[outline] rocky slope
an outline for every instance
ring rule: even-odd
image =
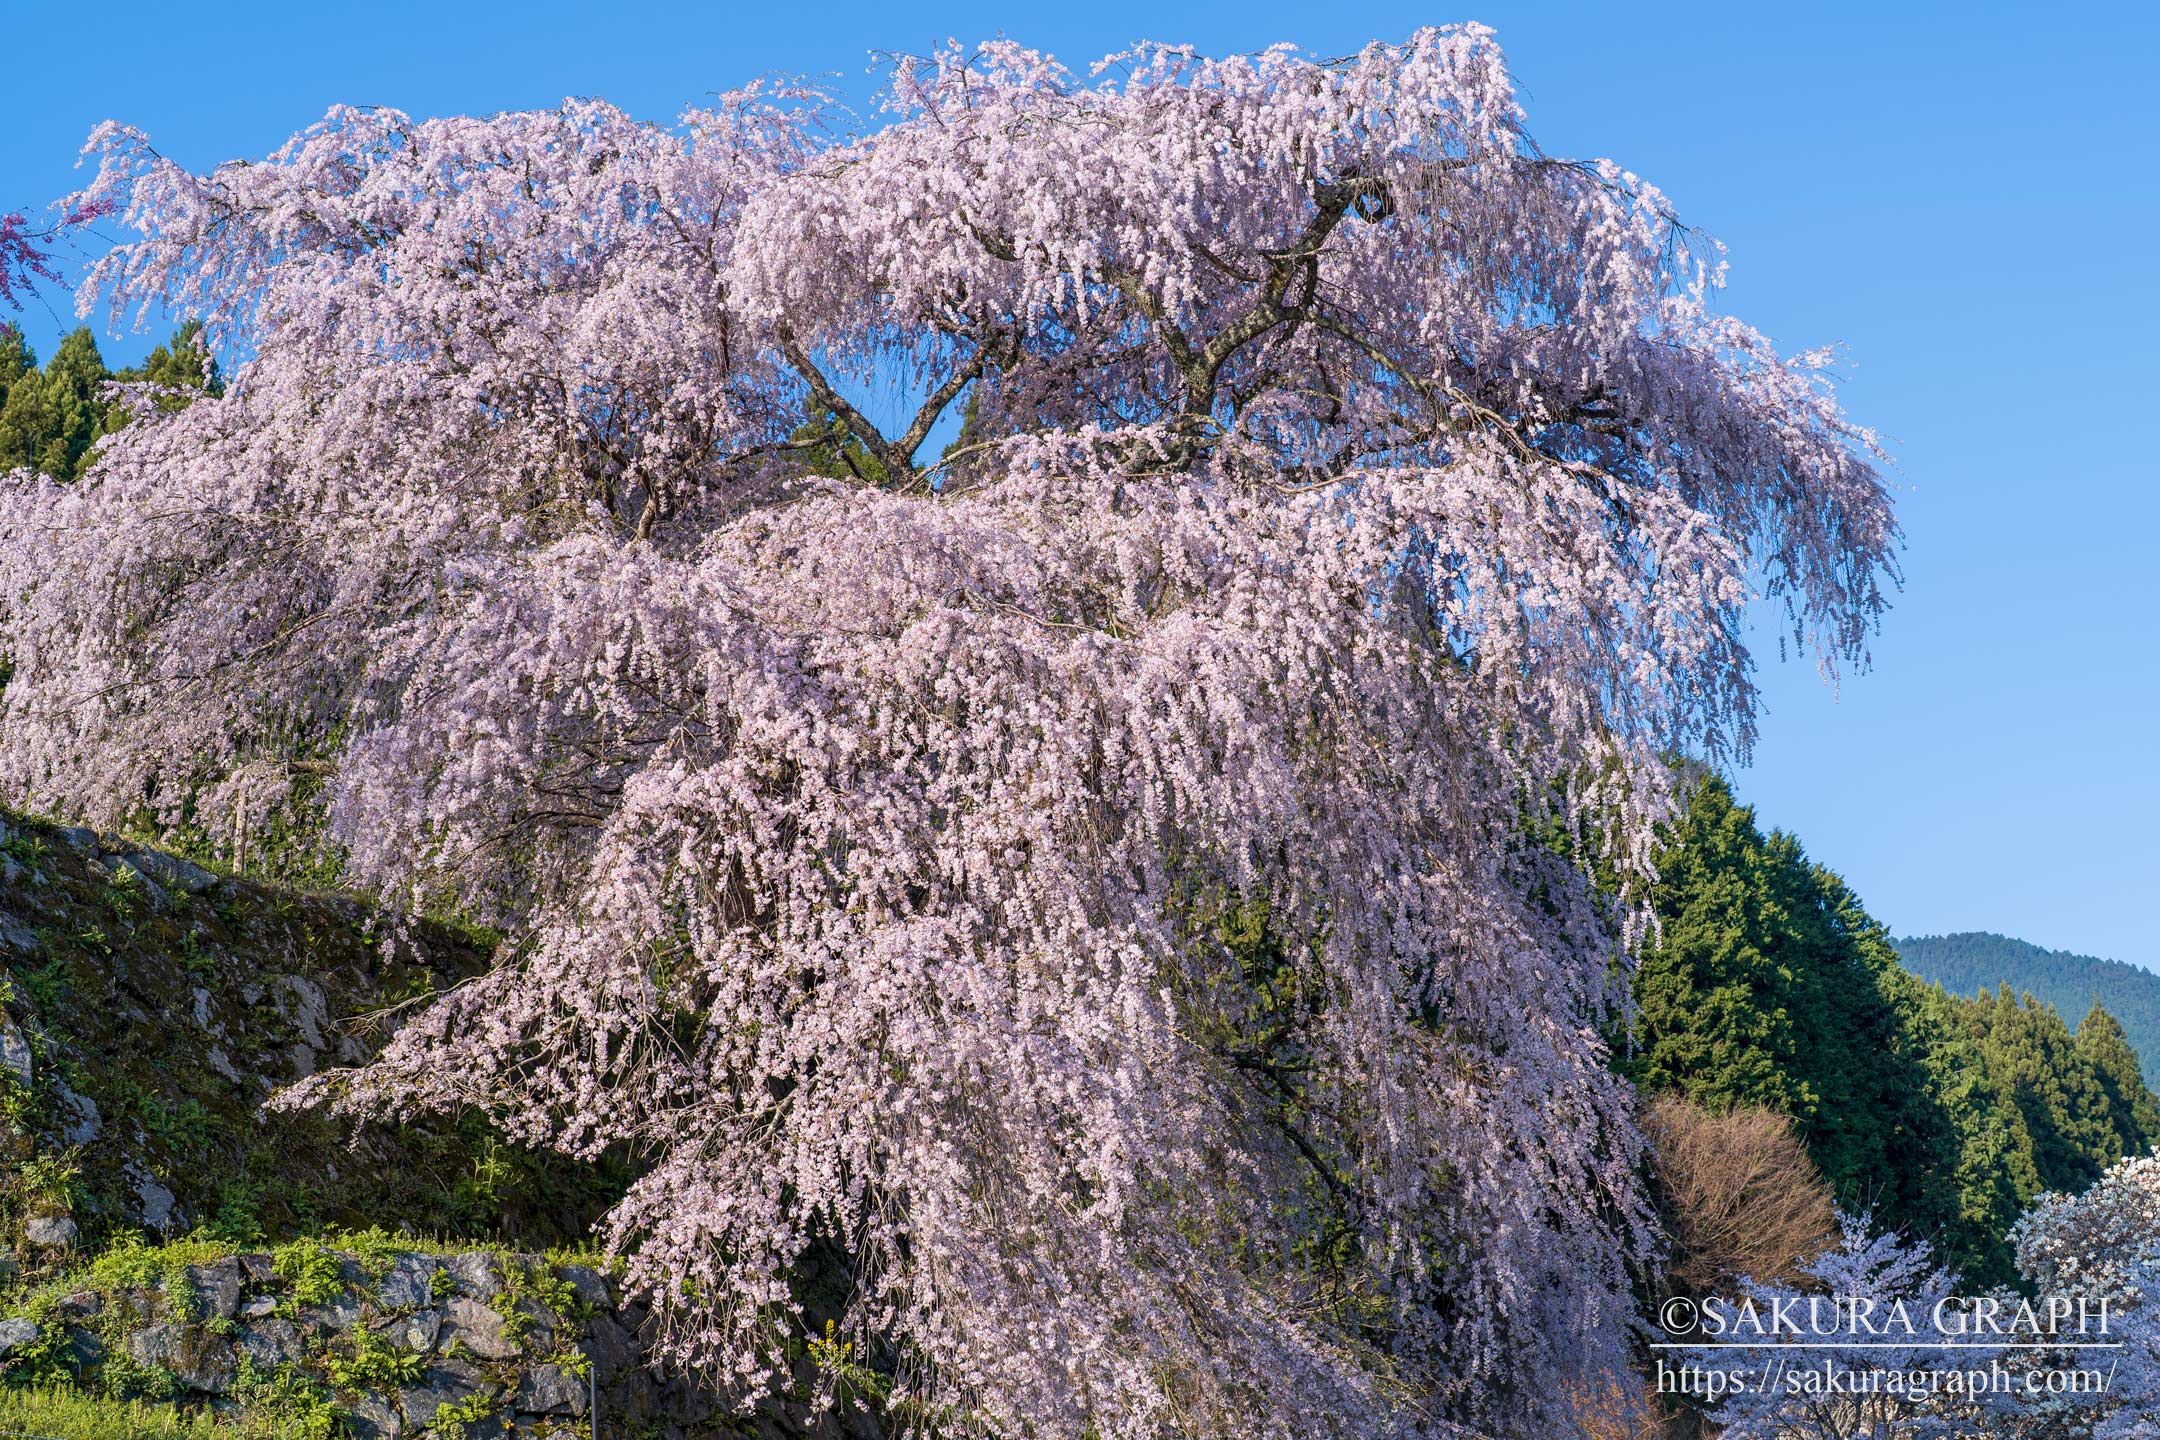
[[[121,837],[0,815],[0,1382],[214,1412],[249,1435],[387,1440],[424,1433],[452,1440],[566,1432],[671,1440],[710,1435],[873,1437],[880,1428],[859,1408],[813,1416],[806,1402],[821,1381],[814,1344],[798,1355],[798,1391],[738,1416],[688,1379],[648,1362],[644,1312],[614,1294],[597,1259],[541,1249],[580,1242],[631,1175],[627,1161],[592,1168],[507,1146],[482,1121],[358,1129],[322,1116],[264,1109],[277,1089],[326,1065],[363,1062],[384,1032],[370,1017],[469,975],[485,962],[485,938],[423,925],[411,946],[377,944],[365,908],[348,897],[283,890],[220,873]]]
[[[269,1251],[245,1251],[197,1239],[155,1247],[122,1243],[76,1273],[20,1294],[0,1328],[0,1361],[12,1383],[83,1386],[209,1409],[255,1427],[311,1439],[397,1440],[426,1433],[452,1440],[615,1434],[649,1440],[726,1435],[775,1440],[811,1436],[875,1438],[880,1431],[864,1414],[814,1416],[801,1397],[769,1402],[750,1415],[726,1414],[690,1379],[647,1362],[640,1340],[647,1319],[638,1305],[621,1303],[600,1267],[505,1251],[417,1247],[374,1231],[350,1238],[350,1248],[300,1241]]]
[[[235,1242],[379,1222],[542,1245],[579,1237],[620,1186],[620,1175],[546,1162],[497,1142],[480,1123],[356,1130],[320,1116],[266,1111],[262,1103],[278,1088],[323,1066],[364,1060],[374,1042],[366,1016],[455,981],[485,963],[480,943],[440,927],[422,927],[416,947],[384,947],[370,934],[367,911],[349,898],[282,891],[226,876],[121,838],[0,815],[0,1200],[0,1239],[26,1267],[48,1265],[126,1228],[173,1235],[203,1227]]]

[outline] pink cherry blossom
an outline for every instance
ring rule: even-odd
[[[1840,415],[1822,354],[1791,359],[1713,306],[1721,262],[1636,176],[1536,149],[1488,31],[1464,26],[1330,60],[1141,47],[1082,76],[1008,42],[895,63],[880,128],[861,130],[808,90],[754,86],[661,128],[595,102],[479,120],[339,108],[266,160],[191,174],[108,125],[85,203],[114,205],[138,235],[98,264],[85,300],[198,314],[238,365],[225,396],[117,433],[73,487],[19,475],[0,494],[1,794],[74,816],[192,823],[229,842],[320,773],[350,880],[403,907],[454,907],[508,934],[494,971],[412,1017],[374,1066],[313,1081],[295,1097],[378,1115],[477,1105],[516,1138],[584,1155],[628,1145],[650,1168],[606,1226],[679,1355],[753,1398],[817,1327],[788,1282],[816,1246],[846,1268],[836,1332],[947,1428],[1049,1436],[1367,1436],[1537,1428],[1560,1379],[1623,1353],[1631,1264],[1651,1244],[1630,1101],[1599,1040],[1658,824],[1674,811],[1674,756],[1744,752],[1755,706],[1742,612],[1760,592],[1828,665],[1863,661],[1898,541],[1869,436]],[[1597,900],[1593,864],[1623,878],[1619,912]],[[828,414],[866,460],[832,465]]]
[[[88,201],[70,206],[55,223],[44,229],[33,229],[27,216],[22,212],[0,213],[0,302],[20,310],[23,297],[39,279],[57,283],[61,278],[51,247],[64,232],[90,222],[108,212],[103,202]]]

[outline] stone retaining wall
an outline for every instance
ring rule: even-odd
[[[706,1435],[876,1437],[880,1430],[867,1416],[813,1418],[805,1405],[773,1400],[748,1417],[727,1413],[695,1384],[646,1364],[639,1337],[645,1320],[637,1305],[622,1305],[598,1269],[491,1251],[374,1255],[300,1246],[173,1266],[151,1284],[47,1288],[16,1307],[22,1313],[0,1324],[0,1365],[11,1382],[71,1381],[88,1389],[169,1399],[173,1404],[236,1413],[270,1404],[306,1412],[359,1440],[399,1440],[424,1433],[450,1440],[592,1436],[596,1400],[600,1435],[608,1440],[679,1440]]]

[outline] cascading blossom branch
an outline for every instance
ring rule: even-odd
[[[93,202],[69,206],[50,226],[38,230],[22,212],[0,214],[0,303],[20,311],[23,299],[39,281],[58,282],[62,278],[52,246],[67,232],[90,223],[107,213],[104,206]]]
[[[1754,700],[1740,626],[1752,576],[1828,663],[1863,661],[1897,539],[1870,442],[1833,404],[1821,355],[1792,360],[1708,305],[1718,272],[1652,189],[1614,166],[1551,160],[1530,142],[1491,34],[1466,26],[1319,62],[1286,48],[1220,60],[1148,46],[1079,76],[1009,43],[895,63],[882,129],[849,133],[813,94],[750,89],[660,128],[592,102],[477,121],[339,109],[266,161],[187,174],[124,129],[101,130],[90,201],[115,205],[142,235],[105,259],[85,297],[204,311],[212,336],[246,356],[225,396],[120,432],[73,487],[18,475],[1,499],[0,786],[11,799],[106,820],[184,822],[227,842],[280,807],[320,805],[353,881],[407,904],[455,904],[509,935],[492,973],[411,1016],[376,1064],[297,1092],[370,1115],[478,1105],[516,1137],[583,1155],[625,1145],[648,1167],[607,1228],[681,1355],[752,1398],[828,1320],[904,1412],[952,1429],[1049,1436],[1385,1435],[1534,1426],[1563,1378],[1616,1358],[1630,1314],[1625,1266],[1649,1245],[1628,1094],[1603,1063],[1613,931],[1584,870],[1641,878],[1676,785],[1668,756],[1744,749]]]

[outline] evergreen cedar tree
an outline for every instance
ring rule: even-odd
[[[61,481],[74,479],[87,467],[96,441],[127,424],[144,404],[163,414],[178,409],[200,394],[220,395],[223,386],[215,360],[197,344],[200,326],[188,323],[152,351],[142,364],[114,372],[107,368],[87,327],[70,333],[40,373],[34,353],[18,328],[0,325],[0,469],[32,468]]]
[[[1653,1245],[1631,1092],[1599,1037],[1618,1013],[1610,927],[1639,938],[1658,827],[1678,817],[1675,750],[1717,762],[1747,749],[1756,699],[1741,624],[1753,581],[1826,665],[1863,664],[1898,540],[1870,437],[1840,416],[1823,353],[1790,358],[1714,305],[1718,255],[1620,166],[1548,158],[1531,141],[1491,34],[1465,26],[1323,62],[1284,48],[1221,60],[1150,46],[1080,76],[1012,43],[895,62],[882,129],[856,133],[810,92],[752,87],[660,128],[593,101],[481,120],[338,108],[266,160],[189,174],[123,126],[100,127],[86,204],[115,206],[135,235],[94,267],[84,302],[200,315],[217,353],[242,357],[223,394],[108,434],[77,482],[18,474],[0,494],[0,644],[16,668],[0,700],[0,793],[18,804],[233,843],[310,803],[353,884],[502,929],[495,971],[415,1012],[371,1068],[315,1078],[289,1099],[380,1115],[477,1106],[513,1138],[585,1156],[623,1145],[649,1166],[605,1226],[671,1348],[749,1404],[815,1338],[827,1397],[842,1374],[946,1429],[1044,1436],[1384,1436],[1548,1430],[1573,1377],[1619,1372],[1634,1316],[1628,1273]],[[813,1245],[846,1263],[829,1337],[788,1281]],[[1819,1072],[1788,1098],[1819,1108],[1858,1081]],[[929,457],[940,420],[967,410],[966,438]],[[904,398],[900,421],[872,423],[871,391]]]
[[[1973,1284],[1997,1285],[2014,1279],[2011,1226],[2043,1191],[2080,1192],[2116,1161],[2160,1144],[2160,1112],[2117,1021],[2097,1005],[2073,1034],[2053,1008],[2007,991],[1959,1000],[1903,971],[1886,935],[1837,876],[1808,860],[1793,837],[1762,832],[1722,779],[1701,781],[1661,855],[1655,897],[1662,933],[1635,970],[1633,1031],[1618,1049],[1620,1069],[1646,1091],[1676,1093],[1715,1111],[1757,1105],[1791,1117],[1840,1203],[1930,1243]]]

